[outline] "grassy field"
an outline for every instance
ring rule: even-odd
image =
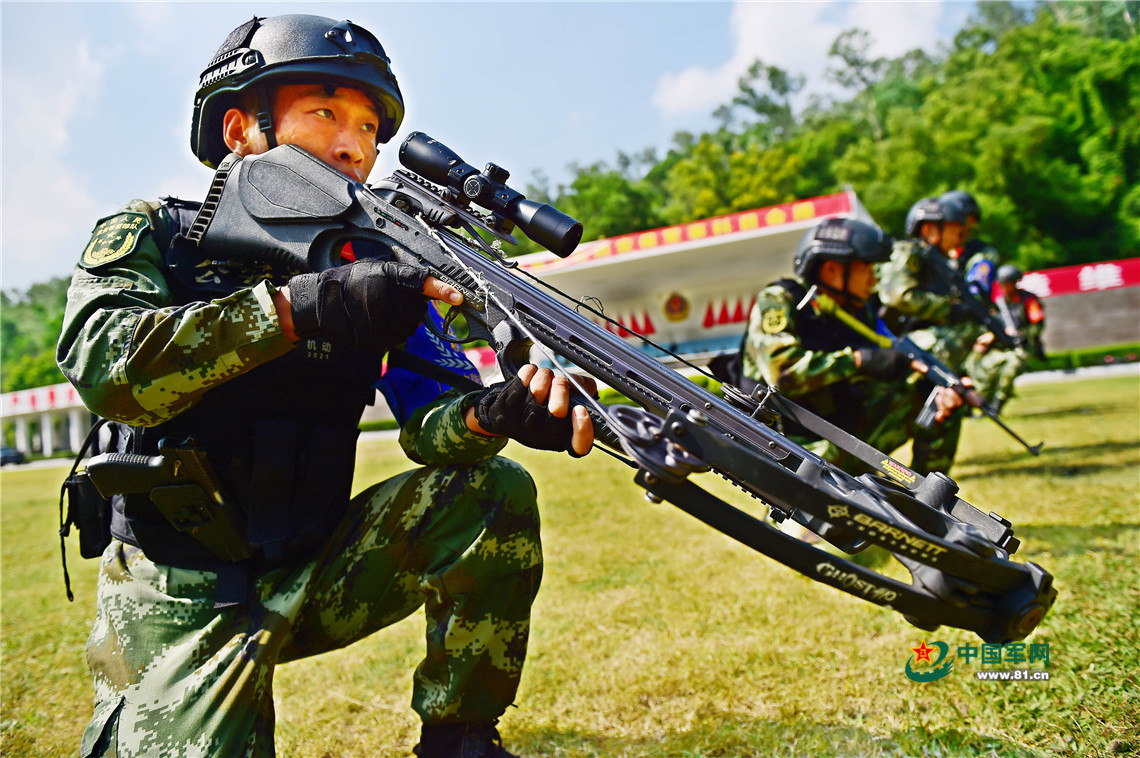
[[[920,641],[945,641],[955,648],[981,640],[953,628],[922,633],[895,614],[815,583],[741,546],[670,506],[646,503],[627,468],[598,452],[580,461],[510,446],[508,454],[526,464],[540,485],[547,566],[518,707],[509,711],[500,725],[508,746],[526,756],[687,758],[765,756],[1108,756],[1140,753],[1140,698],[1137,633],[1140,573],[1140,382],[1132,377],[1027,386],[1008,407],[1007,419],[1027,440],[1048,442],[1042,457],[1032,459],[986,420],[968,420],[955,475],[967,500],[1012,519],[1024,544],[1017,558],[1038,562],[1053,574],[1061,596],[1030,642],[1049,644],[1048,682],[981,682],[963,664],[938,682],[918,684],[904,677],[904,665]],[[65,599],[59,570],[56,500],[63,469],[4,471],[0,514],[2,646],[0,752],[7,756],[73,756],[92,704],[82,649],[93,611],[95,561],[81,561],[72,537],[74,604]],[[421,654],[423,625],[419,614],[348,649],[280,667],[276,675],[277,741],[281,756],[409,756],[419,725],[408,705],[412,671]],[[357,487],[407,467],[394,442],[376,441],[361,445]]]

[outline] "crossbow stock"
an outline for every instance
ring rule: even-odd
[[[982,512],[957,496],[957,484],[942,474],[922,476],[778,395],[751,398],[726,385],[724,398],[714,394],[579,313],[585,303],[564,304],[561,293],[513,266],[479,232],[512,243],[516,227],[555,253],[568,256],[581,237],[581,225],[550,206],[527,200],[504,184],[508,173],[490,163],[481,173],[435,140],[416,132],[399,149],[406,168],[372,187],[354,182],[294,146],[285,146],[243,159],[231,154],[220,166],[201,212],[186,236],[207,258],[226,261],[279,260],[303,270],[320,271],[342,263],[339,252],[346,240],[373,240],[399,260],[419,265],[463,292],[468,339],[485,339],[495,350],[505,376],[518,370],[537,348],[556,366],[568,364],[622,393],[636,405],[605,406],[587,394],[571,373],[576,402],[589,407],[598,440],[636,470],[635,479],[652,501],[667,501],[731,537],[817,581],[900,613],[911,623],[928,631],[944,625],[971,630],[990,644],[1024,639],[1041,621],[1056,597],[1051,575],[1034,563],[1015,563],[1008,557],[1020,546],[1007,519]],[[875,544],[887,550],[910,572],[912,583],[902,582],[790,536],[707,492],[690,475],[711,470],[770,507],[772,519],[796,521],[848,554]],[[849,450],[873,471],[852,476],[779,433],[770,424],[782,415]]]

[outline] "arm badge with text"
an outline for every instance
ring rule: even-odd
[[[93,231],[91,239],[83,253],[80,264],[84,269],[93,269],[124,258],[132,253],[136,248],[143,231],[149,228],[149,219],[145,214],[133,212],[123,212],[100,220]]]

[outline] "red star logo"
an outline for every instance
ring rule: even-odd
[[[916,655],[916,662],[920,662],[924,660],[927,662],[932,662],[931,658],[931,654],[936,648],[926,646],[924,639],[919,647],[911,648]]]

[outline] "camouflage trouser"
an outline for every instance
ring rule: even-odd
[[[905,388],[894,385],[881,385],[883,391],[873,394],[864,404],[861,423],[851,432],[854,436],[888,455],[913,438],[911,468],[923,475],[936,471],[948,472],[954,458],[961,429],[963,415],[958,413],[946,421],[933,423],[927,430],[917,426],[916,418],[929,394],[929,385],[908,383]],[[830,442],[820,441],[808,447],[821,456],[848,472],[856,475],[870,471],[870,467]]]
[[[534,482],[519,464],[495,457],[479,465],[417,468],[374,486],[354,498],[349,512],[326,547],[302,564],[279,567],[257,578],[250,601],[243,606],[214,610],[216,573],[155,565],[138,549],[116,541],[104,552],[99,579],[96,620],[86,651],[97,689],[95,715],[83,736],[82,756],[269,756],[274,754],[272,679],[275,664],[346,646],[427,606],[427,656],[415,671],[412,704],[426,724],[497,719],[515,697],[527,646],[530,612],[543,572]]]
[[[992,348],[983,353],[974,351],[966,361],[966,372],[974,382],[979,393],[988,401],[998,400],[1002,404],[1014,395],[1014,381],[1024,371],[1029,359],[1022,351]]]
[[[932,423],[926,430],[916,426],[912,446],[911,468],[924,476],[935,471],[948,474],[955,458],[967,409],[963,407],[955,411],[951,417],[945,421]]]

